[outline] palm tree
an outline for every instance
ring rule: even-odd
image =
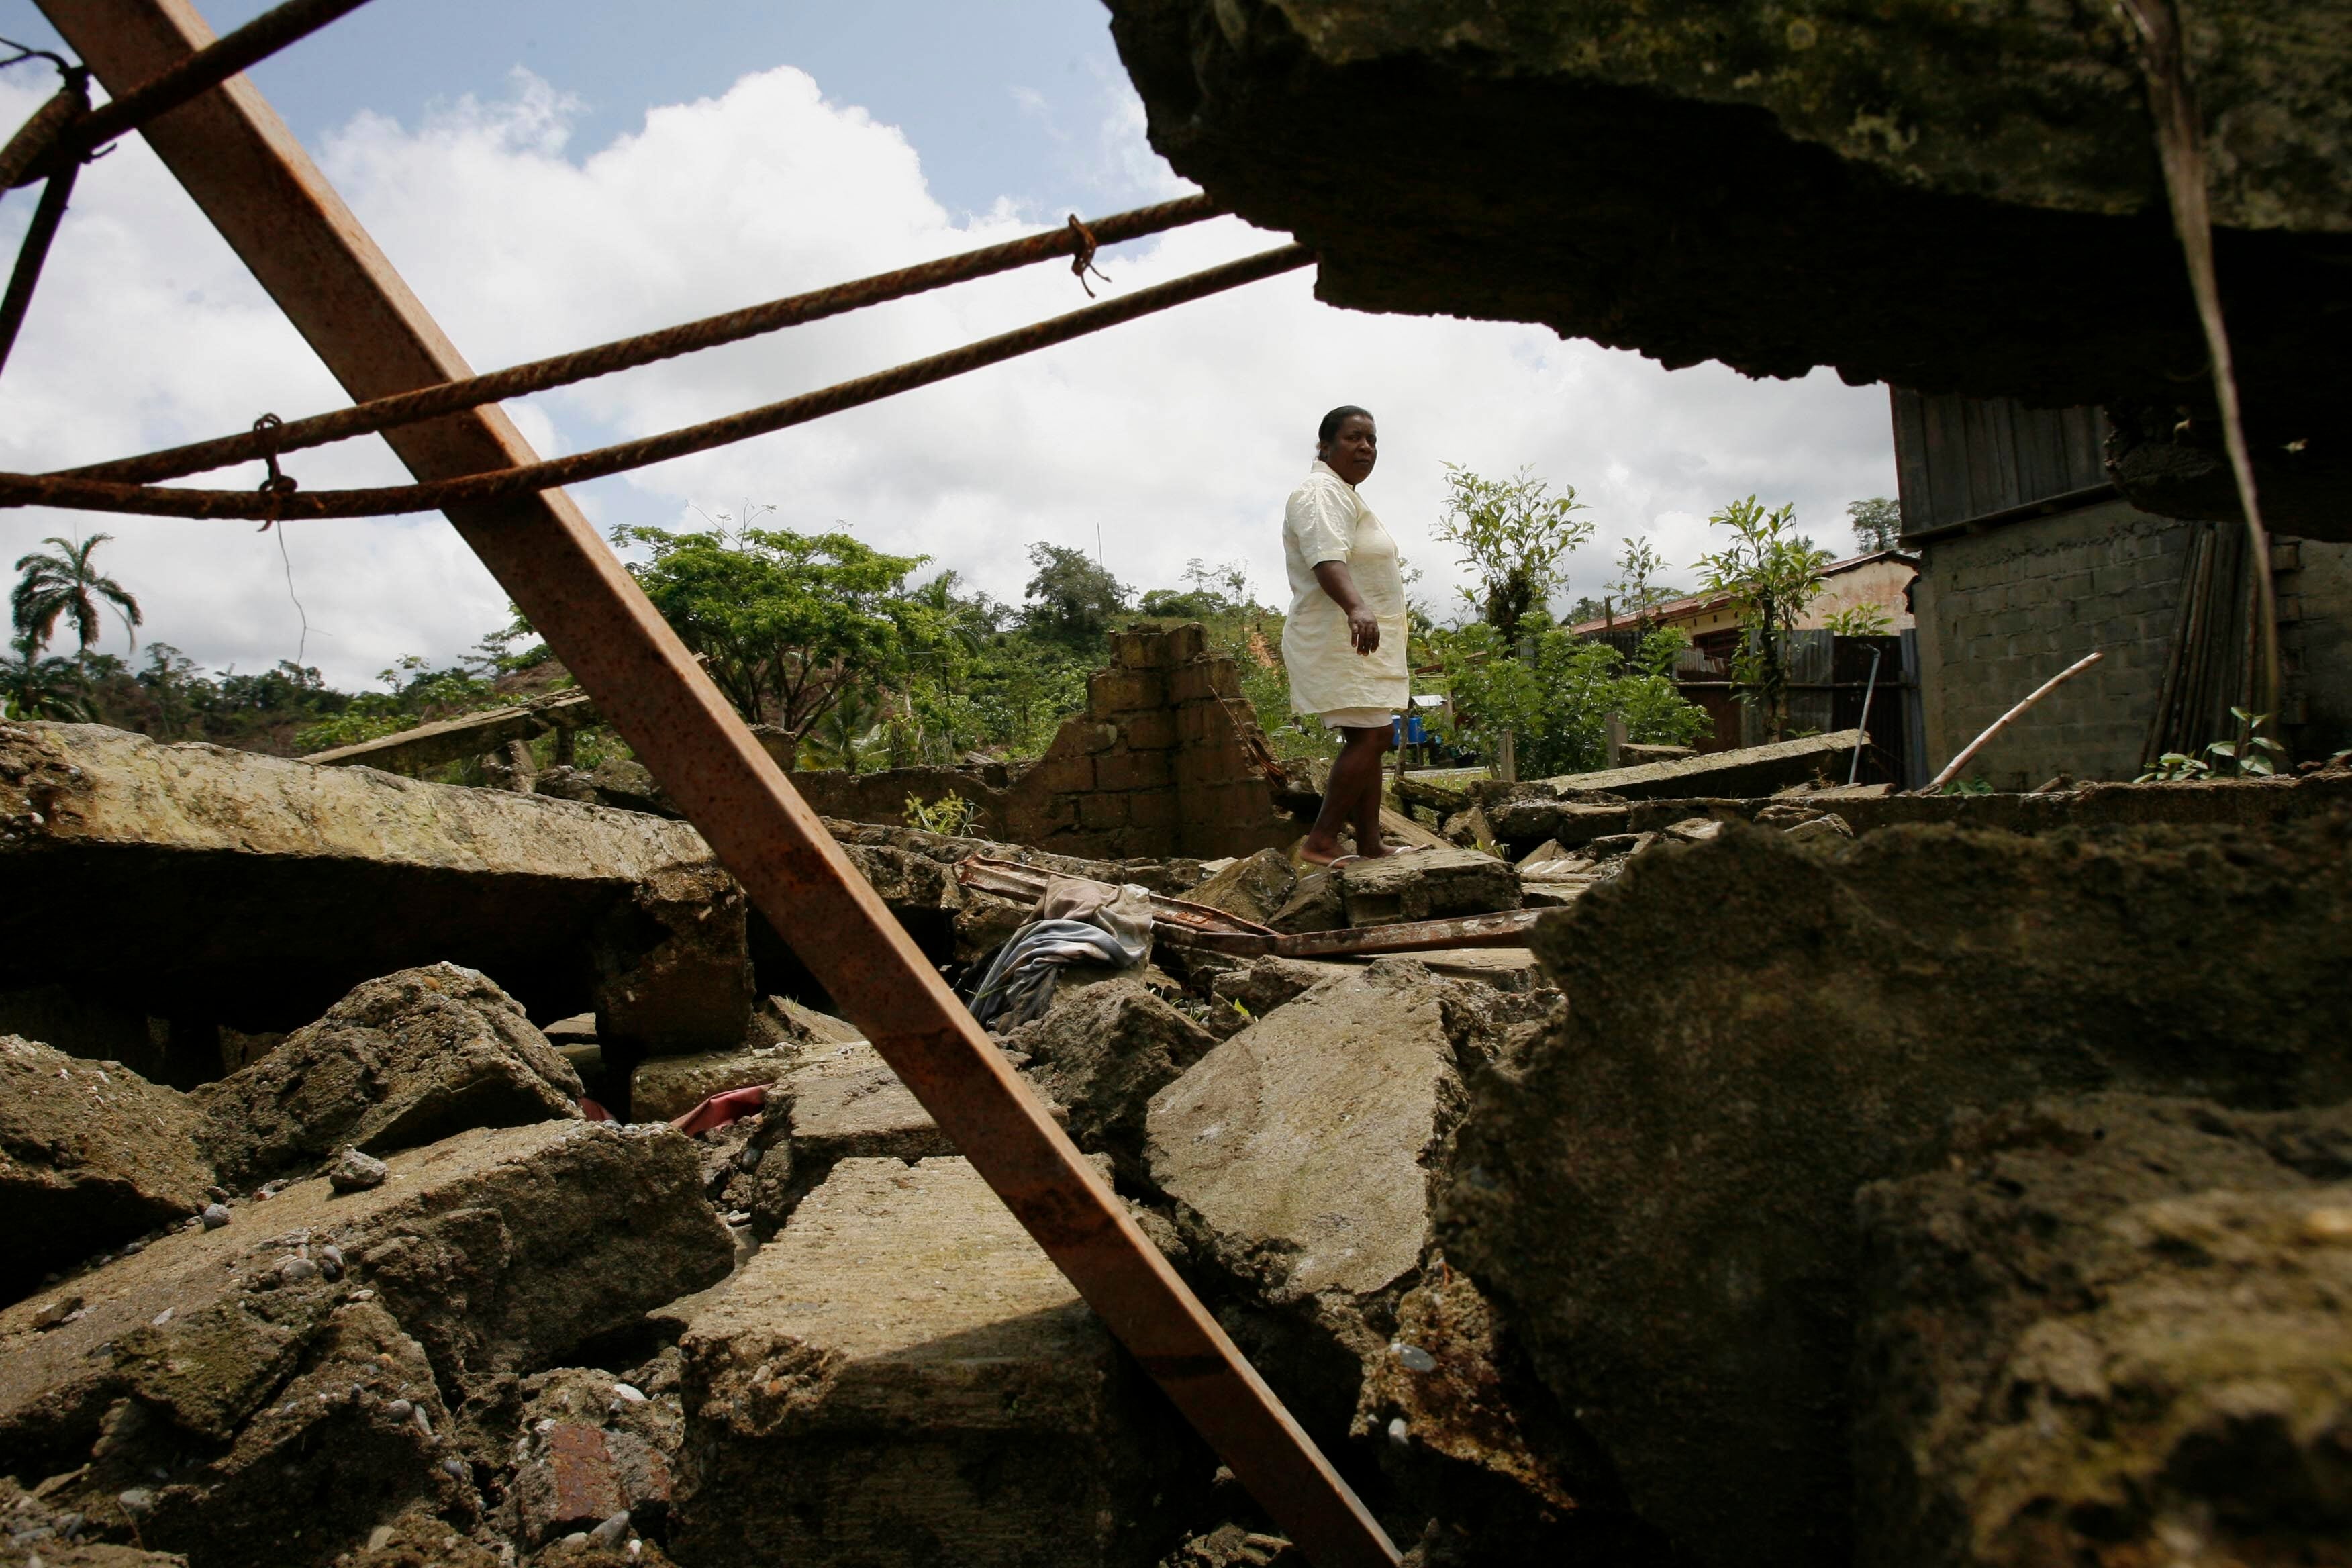
[[[42,658],[29,638],[18,637],[10,655],[0,658],[0,717],[14,719],[43,719],[90,723],[95,718],[79,682],[74,680],[72,668],[59,658]]]
[[[836,767],[856,773],[885,716],[882,706],[866,691],[853,689],[811,727],[803,743],[810,760],[821,767]]]
[[[51,535],[43,542],[57,548],[58,553],[29,552],[15,563],[20,577],[11,598],[12,617],[20,647],[28,661],[50,642],[59,618],[71,618],[79,641],[78,665],[86,672],[88,653],[102,634],[100,601],[115,607],[135,648],[135,628],[143,619],[136,598],[114,580],[96,570],[91,559],[96,548],[112,537],[100,531],[77,542]]]

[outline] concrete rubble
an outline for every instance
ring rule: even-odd
[[[128,1530],[142,1542],[219,1563],[327,1562],[412,1501],[470,1527],[482,1505],[452,1414],[469,1399],[495,1398],[503,1381],[621,1326],[675,1292],[678,1280],[723,1275],[731,1248],[699,1193],[692,1144],[668,1131],[553,1122],[472,1131],[392,1157],[383,1184],[349,1194],[317,1178],[239,1207],[231,1224],[179,1230],[63,1287],[79,1304],[56,1320],[39,1296],[0,1312],[0,1466],[16,1474],[72,1477],[55,1492],[98,1531]]]
[[[86,1060],[14,1036],[0,1036],[0,1205],[9,1216],[9,1242],[0,1254],[0,1299],[18,1299],[37,1285],[43,1274],[87,1256],[92,1243],[125,1239],[196,1214],[207,1205],[214,1173],[194,1146],[198,1115],[181,1095],[150,1084],[118,1063]]]
[[[1417,1563],[1488,1564],[1580,1557],[1636,1564],[2127,1562],[2190,1540],[2261,1562],[2340,1536],[2341,1281],[2352,1158],[2342,932],[2352,921],[2352,839],[2331,773],[2271,783],[1928,799],[1796,784],[1762,796],[1635,799],[1549,784],[1452,797],[1508,854],[1450,846],[1304,874],[1286,855],[1102,861],[868,822],[832,830],[947,978],[964,984],[1031,907],[958,879],[968,857],[1144,887],[1276,928],[1326,932],[1559,904],[1522,947],[1356,958],[1234,957],[1161,933],[1143,963],[1073,968],[1043,1016],[997,1038],[1011,1063]],[[116,1043],[186,1073],[182,1024],[126,984],[121,1019],[73,963],[0,1013],[58,1033],[0,1040],[0,1189],[16,1218],[0,1336],[0,1564],[72,1562],[405,1568],[962,1563],[1219,1565],[1300,1562],[1054,1269],[898,1077],[679,824],[643,817],[661,854],[624,860],[538,944],[501,949],[527,988],[454,946],[318,993],[319,975],[245,972],[243,1010],[212,1012],[219,1058],[177,1088],[110,1053]],[[88,799],[164,801],[196,775],[274,860],[310,857],[268,800],[314,805],[285,766],[24,724],[14,754],[79,757]],[[431,837],[503,821],[514,844],[640,832],[566,799],[419,784],[320,769],[412,811],[398,854],[497,895],[509,876]],[[302,873],[384,887],[393,846]],[[689,1137],[661,1124],[724,1092],[736,1119]],[[96,855],[68,830],[0,853]],[[204,850],[228,881],[263,875],[225,843]],[[23,926],[25,974],[57,938]]]
[[[511,998],[478,972],[443,963],[366,982],[252,1066],[193,1092],[201,1115],[194,1141],[222,1183],[241,1187],[309,1165],[347,1147],[375,1154],[424,1145],[468,1128],[520,1125],[580,1115],[581,1080]]]
[[[1155,1518],[1181,1502],[1183,1471],[1205,1483],[1207,1468],[1148,1382],[964,1160],[933,1156],[915,1163],[860,1157],[843,1161],[682,1341],[685,1423],[674,1546],[685,1561],[997,1565],[1148,1563],[1155,1560]]]
[[[2008,1106],[1956,1136],[1949,1167],[1864,1187],[1855,1367],[1868,1391],[1854,1409],[1857,1548],[1868,1561],[2018,1564],[2059,1561],[2261,1560],[2306,1541],[2352,1541],[2352,1494],[2345,1488],[2352,1401],[2352,1110],[2237,1112],[2206,1101],[2116,1094]]]
[[[488,973],[539,1016],[553,1019],[592,1006],[596,927],[656,871],[709,860],[700,836],[683,822],[551,799],[425,783],[363,768],[324,767],[198,743],[168,744],[89,724],[0,724],[0,854],[12,895],[0,909],[0,991],[60,984],[154,1018],[262,1031],[304,1026],[359,983],[445,959]],[[106,942],[56,941],[58,928],[108,931]]]
[[[1955,1115],[2084,1089],[2195,1095],[2242,1107],[2327,1106],[2352,1097],[2352,1047],[2336,1023],[2352,999],[2338,953],[2352,904],[2352,825],[2338,817],[2277,833],[2175,829],[2042,837],[1904,827],[1814,847],[1736,824],[1712,844],[1653,851],[1537,933],[1539,953],[1573,1004],[1500,1071],[1480,1079],[1436,1229],[1445,1252],[1508,1312],[1549,1386],[1611,1455],[1636,1509],[1701,1562],[1815,1561],[1846,1554],[1852,1492],[1845,1388],[1855,1309],[1855,1189],[1932,1169],[1944,1159]],[[2213,940],[2215,909],[2231,910],[2231,941]],[[1687,940],[1703,912],[1706,942]]]

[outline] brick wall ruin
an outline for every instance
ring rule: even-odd
[[[1087,710],[1064,721],[1045,756],[1014,783],[1003,805],[1004,837],[1060,853],[1109,858],[1183,855],[1205,858],[1242,855],[1288,843],[1302,830],[1276,804],[1286,783],[1241,687],[1234,660],[1207,654],[1203,628],[1193,623],[1162,631],[1135,629],[1110,637],[1111,665],[1090,677]]]

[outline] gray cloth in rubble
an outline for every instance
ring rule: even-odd
[[[1148,889],[1136,885],[1114,886],[1084,879],[1055,876],[1050,878],[1034,921],[1018,930],[998,952],[971,995],[972,1016],[985,1026],[1002,1032],[1043,1015],[1050,1005],[1062,971],[1074,962],[1128,967],[1144,963],[1150,955],[1152,915]]]

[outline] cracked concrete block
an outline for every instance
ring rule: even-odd
[[[708,860],[709,850],[689,824],[549,798],[425,783],[363,767],[328,767],[202,743],[169,744],[98,725],[0,723],[0,862],[12,896],[0,904],[0,990],[56,984],[167,1017],[213,1019],[248,1032],[289,1030],[310,1021],[357,984],[408,967],[448,960],[485,971],[543,1017],[576,1012],[591,1002],[582,947],[612,905],[664,866]]]
[[[2173,1559],[2328,1561],[2352,1535],[2347,1444],[2352,1423],[2352,1109],[2244,1113],[2201,1101],[2116,1094],[2013,1105],[1965,1129],[1948,1168],[1865,1187],[1857,1200],[1862,1242],[1854,1377],[1857,1562],[1999,1565]]]
[[[1500,999],[1488,986],[1444,981],[1412,960],[1388,958],[1341,970],[1219,1046],[1152,1100],[1148,1118],[1150,1180],[1169,1201],[1194,1267],[1216,1278],[1232,1300],[1220,1318],[1309,1430],[1336,1442],[1346,1433],[1365,1369],[1381,1352],[1397,1297],[1416,1282],[1429,1238],[1429,1182],[1446,1159],[1449,1134],[1465,1104],[1462,1072],[1483,1064],[1501,1044]]]
[[[963,1159],[934,1157],[919,1162],[845,1159],[681,1341],[686,1419],[672,1546],[683,1561],[917,1568],[945,1563],[995,1568],[1151,1564],[1174,1537],[1168,1516],[1211,1464],[1074,1289]]]
[[[1298,871],[1281,850],[1269,847],[1238,859],[1185,895],[1189,901],[1203,904],[1264,925],[1287,902],[1298,880]]]
[[[1348,925],[1356,928],[1518,909],[1521,905],[1518,878],[1509,862],[1480,851],[1449,847],[1349,862],[1335,872]]]
[[[441,963],[366,982],[256,1063],[198,1090],[190,1098],[202,1112],[195,1137],[226,1184],[235,1187],[316,1164],[347,1145],[379,1154],[433,1142],[466,1129],[578,1118],[583,1084],[570,1064],[529,1021],[517,1003],[484,974]]]
[[[16,1036],[0,1036],[0,1207],[8,1215],[8,1243],[0,1249],[0,1300],[12,1300],[33,1289],[45,1274],[201,1210],[209,1201],[212,1170],[193,1146],[197,1113],[183,1095],[148,1082],[120,1065],[78,1058]]]
[[[1438,998],[1444,984],[1411,961],[1385,960],[1328,981],[1222,1044],[1152,1100],[1149,1112],[1149,1162],[1153,1183],[1211,1234],[1211,1249],[1238,1276],[1255,1279],[1270,1299],[1283,1301],[1335,1290],[1355,1298],[1375,1294],[1408,1277],[1419,1265],[1428,1223],[1427,1171],[1423,1164],[1463,1106],[1463,1090]]]
[[[1122,972],[1116,977],[1059,994],[1045,1015],[1015,1029],[1003,1042],[1006,1051],[1029,1055],[1028,1075],[1054,1100],[1068,1108],[1067,1128],[1072,1137],[1087,1152],[1108,1153],[1122,1174],[1139,1181],[1148,1175],[1144,1152],[1146,1115],[1152,1095],[1182,1074],[1215,1044],[1208,1031],[1154,994],[1140,976]]]
[[[700,1194],[693,1145],[669,1131],[548,1121],[530,1127],[477,1131],[390,1158],[383,1185],[344,1194],[320,1178],[233,1209],[227,1225],[184,1229],[68,1285],[85,1303],[71,1319],[43,1324],[37,1301],[0,1311],[0,1469],[47,1476],[90,1467],[68,1489],[75,1506],[106,1526],[216,1564],[326,1562],[408,1501],[422,1500],[450,1518],[470,1518],[477,1505],[469,1475],[445,1467],[450,1409],[502,1376],[531,1370],[598,1333],[630,1325],[647,1309],[725,1273],[733,1247]]]
[[[1265,922],[1274,930],[1284,934],[1345,929],[1347,921],[1339,872],[1317,869],[1300,877],[1288,899]]]
[[[1738,822],[1710,843],[1646,855],[1538,928],[1532,943],[1571,1005],[1499,1070],[1480,1076],[1442,1202],[1441,1244],[1508,1316],[1547,1382],[1610,1453],[1637,1508],[1699,1561],[1750,1566],[1850,1557],[1852,1462],[1842,1389],[1853,1354],[1857,1187],[1930,1171],[1944,1163],[1955,1107],[1986,1110],[2084,1088],[2195,1096],[2252,1110],[2352,1099],[2352,974],[2339,960],[2352,902],[2352,825],[2337,819],[2268,828],[2134,828],[2030,837],[1941,827],[1885,826],[1828,854]]]

